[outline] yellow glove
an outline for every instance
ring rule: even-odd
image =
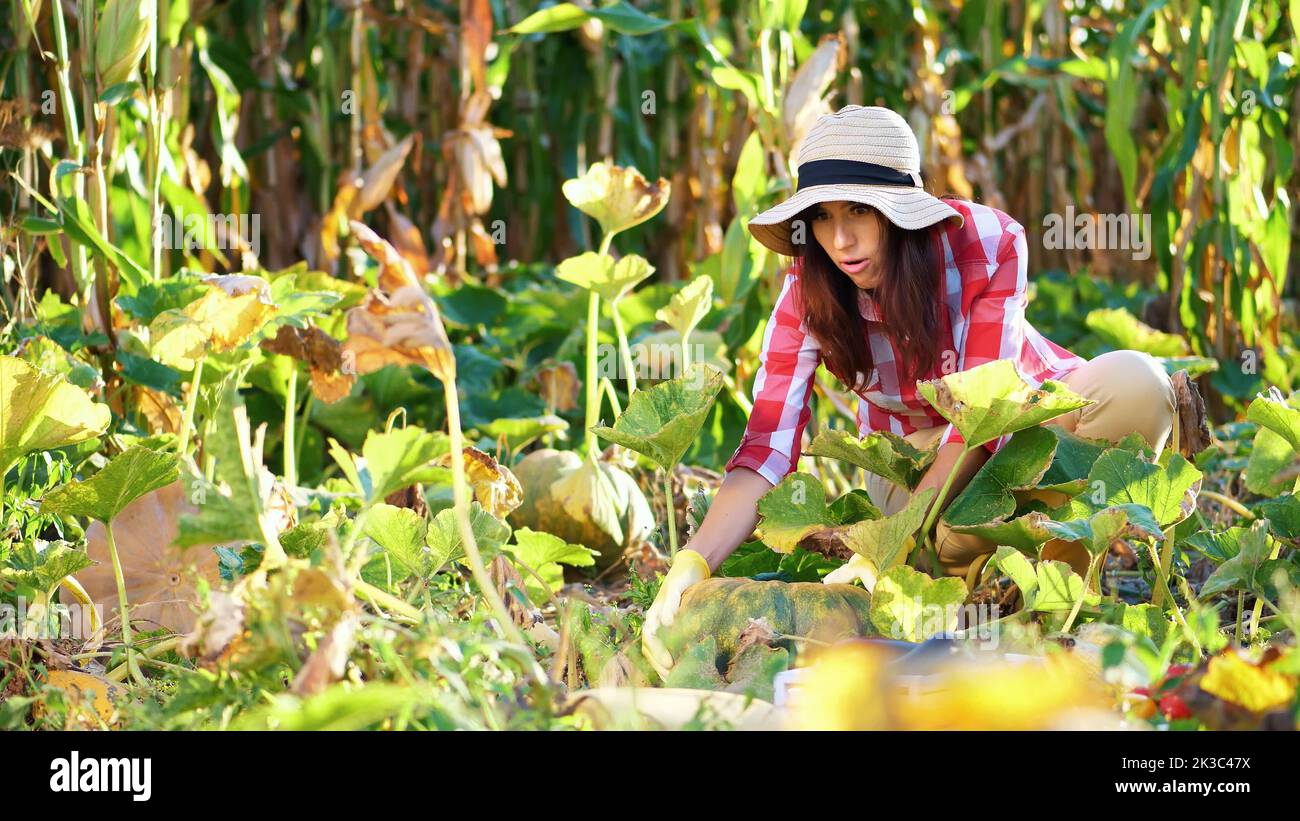
[[[678,611],[683,593],[692,585],[710,577],[711,573],[706,560],[701,554],[693,550],[684,548],[678,551],[671,567],[661,584],[658,594],[648,610],[642,629],[642,646],[643,654],[660,675],[666,678],[674,661],[658,637],[659,630],[672,624]]]
[[[868,592],[872,592],[878,578],[879,573],[874,563],[869,559],[859,554],[855,553],[846,563],[825,575],[822,579],[823,584],[834,584],[839,583],[850,584],[856,579],[861,581],[863,586]]]

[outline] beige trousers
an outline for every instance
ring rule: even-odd
[[[1079,436],[1117,441],[1134,432],[1139,432],[1159,455],[1171,434],[1176,405],[1172,384],[1162,365],[1146,353],[1128,350],[1120,350],[1102,354],[1088,361],[1060,380],[1076,393],[1093,400],[1093,404],[1056,418],[1043,424],[1057,424]],[[941,519],[934,533],[942,572],[947,575],[966,576],[973,563],[983,565],[981,559],[996,551],[998,546],[978,536],[953,532]],[[906,505],[910,495],[906,489],[868,472],[866,486],[869,496],[885,515],[896,513]],[[1089,556],[1080,543],[1056,539],[1044,545],[1041,557],[1069,562],[1081,576],[1086,572]],[[947,426],[939,426],[910,433],[904,438],[913,446],[924,449],[936,442]],[[1056,491],[1015,491],[1018,503],[1038,498],[1050,505],[1061,505],[1068,497]]]

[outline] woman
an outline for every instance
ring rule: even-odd
[[[1159,453],[1169,436],[1176,407],[1172,385],[1161,365],[1145,353],[1116,350],[1087,361],[1045,338],[1025,320],[1028,245],[1023,227],[999,210],[971,202],[931,196],[921,185],[918,143],[903,118],[889,109],[851,105],[817,119],[801,149],[797,192],[789,199],[750,220],[753,237],[778,253],[794,257],[767,325],[753,391],[754,404],[741,444],[726,464],[724,480],[696,534],[679,553],[644,621],[643,646],[650,661],[663,672],[673,663],[656,634],[673,620],[685,588],[709,576],[757,526],[757,500],[796,468],[816,370],[821,363],[859,398],[859,435],[882,429],[902,435],[918,449],[938,443],[937,455],[915,491],[941,488],[956,465],[964,440],[916,391],[916,382],[1010,358],[1029,385],[1055,378],[1095,403],[1049,422],[1085,437],[1118,440],[1136,430]],[[942,572],[964,576],[972,564],[997,548],[979,537],[953,533],[941,521],[934,534]],[[981,447],[962,461],[947,497],[931,504],[947,505],[1009,436]],[[908,491],[871,474],[865,489],[886,516],[906,505]],[[1079,543],[1058,542],[1048,544],[1043,556],[1067,560],[1082,574],[1088,558]],[[852,578],[852,562],[835,576]]]

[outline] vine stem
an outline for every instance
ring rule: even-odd
[[[205,358],[201,356],[196,363],[186,398],[186,403],[183,416],[178,447],[178,453],[183,460],[188,454],[189,443],[193,432],[193,422]]]
[[[973,449],[966,445],[963,449],[941,487],[938,495],[932,503],[922,526],[921,532],[924,537],[928,538],[930,530],[937,520],[945,499],[954,482],[956,477],[966,458]]]
[[[619,304],[617,300],[610,302],[610,310],[612,315],[624,368],[626,372],[626,382],[629,400],[636,388],[636,377],[634,363],[632,359],[630,348],[619,308]]]
[[[176,635],[159,642],[141,651],[141,655],[147,658],[153,658],[165,652],[175,649],[184,640],[182,636]],[[106,674],[105,678],[110,681],[117,682],[123,681],[128,673],[128,665],[123,663]]]
[[[592,428],[598,424],[599,398],[599,381],[597,375],[597,350],[600,296],[593,288],[589,293],[586,339],[587,354],[585,384],[585,448],[587,453],[594,453],[597,446],[597,438]],[[603,237],[598,253],[602,256],[607,256],[613,234],[607,234]]]
[[[1200,496],[1215,502],[1231,510],[1249,521],[1253,521],[1257,518],[1255,514],[1235,499],[1216,492],[1202,489],[1198,492]]]
[[[1098,567],[1106,553],[1102,552],[1096,554],[1091,558],[1080,595],[1075,601],[1062,629],[1062,633],[1068,634],[1081,609],[1082,603],[1088,592],[1092,581],[1096,575]]]
[[[284,479],[287,486],[292,487],[297,487],[296,438],[295,434],[296,412],[296,398],[299,368],[296,360],[290,359],[292,366],[286,390],[283,439],[284,473]]]
[[[664,478],[664,486],[667,509],[667,521],[670,545],[670,563],[675,559],[675,555],[677,551],[677,540],[675,522],[675,513],[671,483],[671,471],[665,467]]]
[[[126,664],[132,678],[138,685],[144,685],[145,681],[134,655],[127,596],[122,568],[115,540],[111,521],[105,523],[106,536],[118,595],[122,638],[126,654]]]
[[[1204,656],[1204,652],[1197,638],[1188,625],[1172,593],[1168,588],[1165,578],[1157,572],[1157,580],[1160,585],[1158,589],[1168,594],[1174,615],[1181,628],[1194,646],[1198,659]],[[1159,563],[1159,554],[1154,545],[1148,542],[1148,548],[1157,567]]]
[[[508,639],[525,647],[529,646],[523,636],[514,623],[505,604],[498,594],[487,572],[477,545],[469,516],[470,502],[465,476],[463,441],[459,411],[459,399],[454,377],[443,380],[453,474],[453,492],[455,516],[473,577],[479,586],[481,595],[486,599],[500,623],[500,630]],[[594,371],[594,357],[589,359],[589,369]],[[588,390],[595,387],[595,382],[590,382]],[[594,441],[594,433],[587,432]]]

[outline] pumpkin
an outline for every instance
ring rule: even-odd
[[[516,529],[524,527],[549,533],[570,543],[583,545],[598,553],[596,564],[598,571],[607,568],[621,557],[626,546],[643,544],[655,527],[654,516],[642,490],[628,474],[614,465],[599,462],[599,468],[611,481],[613,488],[612,510],[604,512],[620,523],[623,539],[617,540],[597,522],[602,516],[585,513],[595,501],[591,498],[577,498],[572,489],[559,484],[575,475],[584,465],[583,458],[573,452],[546,448],[531,452],[512,469],[523,490],[523,501],[509,515],[507,521]]]
[[[757,581],[746,578],[715,577],[701,581],[685,590],[674,622],[661,634],[664,645],[674,659],[682,659],[691,649],[711,639],[716,640],[718,669],[726,669],[738,648],[741,634],[753,619],[766,619],[767,624],[775,634],[834,642],[844,638],[878,635],[869,616],[871,597],[865,590],[851,585],[804,582]],[[797,651],[793,641],[781,638],[776,645]]]

